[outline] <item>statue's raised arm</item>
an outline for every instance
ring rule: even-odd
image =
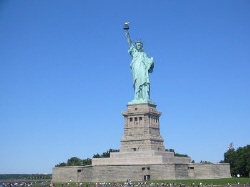
[[[123,30],[124,28],[126,39],[127,37],[127,41],[130,47],[131,46],[133,45],[132,41],[130,37],[129,30],[129,22],[126,22],[124,25]]]

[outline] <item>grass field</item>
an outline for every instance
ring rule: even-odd
[[[152,187],[156,186],[157,182],[159,185],[157,186],[161,187],[163,183],[165,187],[168,184],[175,184],[174,187],[179,187],[181,183],[182,184],[185,184],[186,187],[189,186],[193,186],[197,187],[201,182],[203,187],[204,185],[210,186],[214,185],[215,186],[229,186],[228,184],[232,185],[230,186],[250,187],[250,178],[226,178],[224,179],[198,179],[178,180],[155,180],[147,181],[147,186],[151,186]],[[54,184],[57,187],[80,187],[80,182],[71,182],[67,183],[63,182],[58,182]],[[51,183],[50,181],[38,182],[32,181],[32,187],[49,187]],[[95,187],[97,183],[81,181],[83,185],[83,187]],[[111,181],[102,181],[107,183],[108,184],[110,183],[111,185],[100,185],[98,186],[105,187],[109,187],[113,186],[114,182]],[[115,185],[118,186],[123,185],[125,181],[120,181],[122,182],[115,182],[117,184],[121,184],[119,185]],[[135,185],[136,186],[137,186],[139,182],[143,182],[141,181],[133,181]],[[31,183],[31,181],[27,181],[27,183]],[[150,184],[154,184],[155,185],[150,185]],[[12,183],[14,182],[13,180]]]
[[[242,185],[245,184],[249,184],[250,186],[250,178],[226,178],[224,179],[197,179],[179,180],[171,180],[157,181],[153,181],[151,182],[158,183],[170,183],[181,184],[185,184],[189,186],[190,186],[194,183],[196,186],[201,183],[204,185],[224,185],[228,185],[229,182],[232,185],[237,185],[238,183]]]
[[[213,186],[211,185],[228,186],[229,182],[231,186],[238,186],[238,184],[240,184],[239,186],[250,186],[250,178],[227,178],[223,179],[198,179],[180,180],[161,180],[153,181],[155,180],[147,181],[147,184],[152,184],[150,183],[158,184],[156,183],[160,184],[164,183],[165,184],[175,184],[176,186],[177,187],[181,184],[185,184],[187,186],[192,186],[193,182],[196,187],[201,183],[202,183],[202,186],[206,185]],[[79,181],[78,183],[74,182],[70,182],[72,183],[69,183],[69,187],[75,187],[79,186]],[[85,187],[88,186],[95,186],[95,183],[82,182]],[[62,186],[62,183],[57,183],[54,185],[58,186]],[[134,181],[134,184],[136,185],[139,183],[136,181]],[[116,183],[122,184],[125,182],[118,182]],[[108,184],[108,181],[104,181],[102,182],[107,182]],[[64,183],[64,185],[67,185],[67,183]]]

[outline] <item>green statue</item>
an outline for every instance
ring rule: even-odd
[[[133,80],[134,96],[134,100],[133,100],[127,104],[153,103],[150,99],[150,86],[149,73],[153,73],[154,63],[153,58],[149,58],[143,49],[143,43],[139,40],[135,42],[135,46],[134,46],[130,37],[129,30],[129,24],[127,21],[124,26],[124,29],[127,40],[129,45],[129,49],[128,51],[132,58],[130,65]]]

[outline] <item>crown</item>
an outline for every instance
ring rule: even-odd
[[[140,40],[136,40],[135,43],[139,43],[143,44],[144,43]]]

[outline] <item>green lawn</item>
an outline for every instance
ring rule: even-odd
[[[238,184],[239,182],[240,186],[243,186],[245,184],[249,184],[248,187],[250,184],[250,178],[228,178],[224,179],[197,179],[179,180],[169,180],[147,181],[147,184],[153,183],[157,183],[159,184],[163,183],[167,184],[173,183],[177,185],[177,187],[180,185],[178,184],[185,184],[186,186],[190,186],[194,183],[195,186],[197,187],[198,185],[198,184],[202,183],[202,185],[216,185],[227,186],[228,184],[229,183],[234,186]],[[90,183],[82,181],[82,182],[84,185],[84,187],[86,187],[86,185],[91,186],[95,186],[95,183]],[[79,185],[80,182],[76,183],[77,182],[70,182],[70,187],[75,187]],[[55,185],[58,187],[62,186],[62,183],[56,183]],[[115,182],[121,184],[122,184],[126,181],[122,182]],[[138,182],[134,181],[133,181],[137,186]],[[68,183],[64,183],[65,186]],[[104,182],[108,182],[110,181],[106,181]],[[78,185],[76,185],[77,183]]]
[[[237,185],[239,181],[240,184],[245,184],[249,183],[250,185],[250,178],[226,178],[224,179],[197,179],[179,180],[170,180],[156,181],[152,181],[150,182],[159,183],[166,183],[185,184],[189,186],[193,183],[197,186],[198,184],[202,183],[203,185],[207,184],[208,185],[228,185],[229,182],[232,185]]]

